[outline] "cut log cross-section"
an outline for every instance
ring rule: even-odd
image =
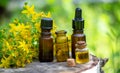
[[[29,64],[24,68],[20,68],[14,69],[16,68],[12,69],[14,68],[4,69],[0,69],[0,73],[104,73],[104,70],[103,72],[102,68],[106,63],[108,60],[107,58],[103,59],[100,59],[95,56],[91,55],[90,56],[90,61],[88,63],[82,64],[78,64],[74,67],[68,67],[66,62],[54,62],[40,63],[39,61],[35,61],[30,64]]]

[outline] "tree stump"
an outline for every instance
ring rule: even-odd
[[[54,62],[40,63],[39,61],[35,61],[30,64],[29,64],[24,68],[14,68],[4,69],[0,69],[0,73],[104,73],[104,70],[103,72],[102,68],[108,60],[107,58],[103,59],[100,59],[95,56],[91,55],[90,56],[90,61],[88,63],[82,64],[78,64],[74,67],[68,67],[66,62]]]

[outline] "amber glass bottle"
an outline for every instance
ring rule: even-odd
[[[89,61],[89,53],[87,47],[86,49],[86,45],[85,41],[78,41],[76,45],[75,56],[76,54],[76,63],[83,64],[81,63],[85,63]]]
[[[51,35],[50,31],[52,28],[53,20],[50,18],[44,18],[42,19],[41,20],[41,30],[42,28],[41,32],[41,36],[39,40],[39,61],[42,62],[52,62],[53,60],[53,39]]]
[[[67,32],[63,30],[59,31],[57,31],[56,34],[57,36],[55,40],[56,46],[56,58],[57,62],[62,62],[67,61],[67,60],[69,57],[69,52],[68,39],[66,36],[66,34]]]
[[[84,20],[82,18],[82,10],[80,8],[76,8],[75,14],[75,18],[74,18],[72,23],[73,33],[71,37],[72,41],[72,58],[75,58],[75,45],[77,42],[78,41],[86,41],[86,37],[84,33]]]

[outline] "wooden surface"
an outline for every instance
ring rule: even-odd
[[[29,64],[24,68],[19,68],[15,69],[11,68],[7,69],[0,69],[0,73],[103,73],[102,69],[100,68],[104,66],[107,61],[107,59],[99,59],[96,57],[92,55],[90,55],[90,61],[88,63],[84,64],[77,64],[76,67],[68,67],[66,62],[54,62],[40,63],[39,61],[35,61],[30,64]]]

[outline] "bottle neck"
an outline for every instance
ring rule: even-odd
[[[82,49],[86,48],[87,47],[83,45],[79,45],[75,48]]]
[[[51,29],[42,29],[41,32],[50,32]]]
[[[47,37],[51,36],[51,32],[49,31],[52,29],[42,29],[41,34],[41,36]]]
[[[57,34],[57,37],[66,36],[66,34]]]
[[[62,30],[55,32],[57,36],[57,37],[66,36],[66,32],[67,33],[65,30]]]
[[[78,30],[74,29],[73,32],[75,34],[79,33],[77,34],[83,34],[84,32],[84,30]]]

